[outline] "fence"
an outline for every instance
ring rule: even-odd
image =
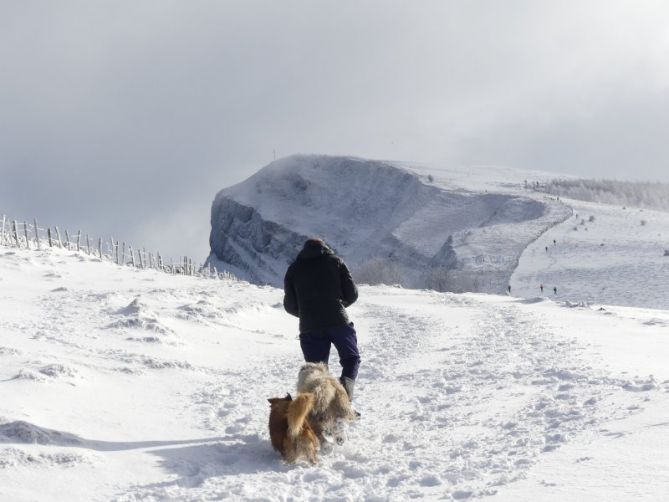
[[[31,223],[23,221],[11,220],[3,214],[0,229],[0,245],[39,250],[46,248],[59,248],[83,253],[113,262],[120,266],[130,266],[142,269],[153,269],[171,274],[207,277],[226,279],[235,278],[232,274],[225,272],[219,273],[215,267],[200,265],[195,266],[192,259],[186,256],[181,257],[176,263],[172,258],[167,264],[160,252],[147,252],[145,248],[135,248],[123,241],[116,240],[112,237],[104,239],[102,237],[94,238],[79,231],[71,236],[67,229],[62,234],[58,226],[44,228],[40,228],[36,219]]]

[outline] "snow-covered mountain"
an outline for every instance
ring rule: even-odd
[[[369,284],[382,283],[447,291],[504,292],[509,284],[514,295],[529,297],[544,295],[575,303],[590,302],[669,309],[669,297],[666,293],[669,275],[669,213],[626,206],[579,201],[550,195],[532,189],[535,183],[544,184],[555,177],[549,173],[522,171],[494,166],[456,169],[396,162],[381,162],[347,157],[293,156],[274,162],[240,184],[219,192],[212,206],[211,263],[251,282],[280,285],[286,268],[307,236],[318,235],[333,245],[346,260],[358,280]]]
[[[455,186],[449,176],[434,176],[402,164],[343,157],[297,155],[273,162],[243,182],[218,193],[212,206],[211,263],[251,282],[280,285],[287,266],[294,258],[308,236],[321,236],[346,260],[357,279],[369,283],[388,283],[417,288],[427,287],[439,290],[504,292],[524,248],[547,229],[571,216],[571,210],[554,199],[521,190],[522,180],[515,180],[515,190],[508,190],[514,183],[506,179],[494,191],[465,185]]]
[[[400,500],[585,501],[659,501],[669,493],[669,366],[669,311],[601,306],[580,307],[544,299],[474,294],[463,295],[378,286],[361,288],[359,301],[348,310],[356,325],[363,360],[357,388],[356,405],[363,419],[351,427],[346,444],[320,456],[319,465],[285,465],[271,447],[267,430],[268,398],[293,391],[301,360],[296,319],[282,311],[282,290],[243,282],[173,275],[115,265],[84,254],[57,249],[31,250],[0,247],[0,500],[4,501],[295,500]],[[340,370],[333,356],[331,370]]]

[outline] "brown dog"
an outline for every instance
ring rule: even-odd
[[[310,460],[313,464],[317,463],[316,452],[319,446],[319,442],[307,418],[314,406],[314,395],[309,393],[301,393],[293,400],[289,393],[285,398],[272,398],[268,399],[271,406],[269,421],[269,428],[272,445],[288,463],[294,463],[302,458]]]

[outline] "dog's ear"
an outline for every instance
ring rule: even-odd
[[[291,401],[293,400],[291,394],[289,393],[287,393],[286,398],[287,400]]]
[[[278,399],[276,398],[268,398],[267,400],[270,404],[274,404],[274,402]]]

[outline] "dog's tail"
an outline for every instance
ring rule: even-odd
[[[287,412],[288,430],[288,435],[294,439],[301,433],[308,415],[312,410],[314,403],[314,395],[310,393],[300,393],[290,404]]]

